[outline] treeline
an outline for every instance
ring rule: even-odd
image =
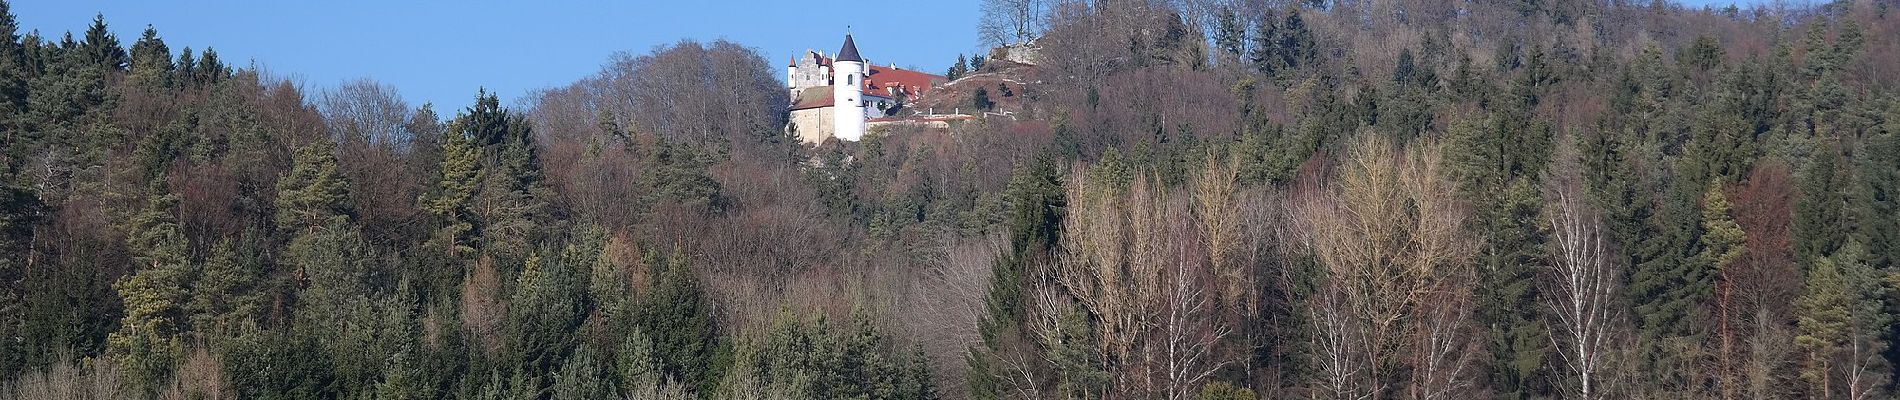
[[[1045,122],[1043,158],[1023,159],[1007,190],[1009,245],[996,263],[971,361],[969,395],[980,398],[1880,398],[1894,393],[1896,287],[1893,179],[1900,170],[1900,104],[1886,75],[1897,67],[1892,2],[1841,2],[1800,7],[1686,9],[1670,4],[1507,2],[1032,2],[986,1],[986,26],[1028,27],[1047,62],[1026,73],[1048,84],[1030,87],[1023,115]]]
[[[512,110],[484,91],[448,119],[372,80],[318,92],[187,49],[175,55],[152,28],[126,50],[98,18],[82,38],[47,39],[0,19],[0,118],[5,138],[0,193],[0,355],[5,397],[32,398],[1740,398],[1880,398],[1894,393],[1900,219],[1892,194],[1900,173],[1900,101],[1889,78],[1900,68],[1900,20],[1889,2],[1692,10],[1666,3],[1073,1],[989,0],[983,5],[985,38],[1002,43],[1034,39],[1044,64],[960,63],[950,70],[1012,77],[1012,116],[936,130],[877,131],[861,142],[801,146],[785,130],[787,95],[768,62],[741,44],[684,42],[614,58],[596,75],[537,93]]]
[[[772,148],[784,119],[785,96],[761,57],[729,43],[683,43],[618,64],[629,97],[697,92],[706,103],[644,109],[635,132],[599,113],[580,121],[613,134],[611,142],[575,139],[554,123],[537,124],[485,92],[445,121],[428,105],[411,107],[389,87],[361,80],[312,96],[291,82],[220,60],[213,50],[172,52],[151,27],[126,50],[99,17],[80,39],[23,34],[0,2],[0,73],[4,179],[0,179],[4,298],[0,303],[0,398],[134,398],[933,398],[938,392],[932,370],[914,343],[896,340],[871,311],[830,315],[788,306],[743,331],[720,316],[728,312],[705,279],[716,258],[675,232],[753,205],[740,191],[724,190],[708,166]],[[755,78],[688,88],[667,85],[711,73]],[[634,167],[640,174],[588,181],[574,174],[615,170],[597,163]],[[757,162],[790,166],[788,146]],[[557,110],[551,99],[536,113]]]

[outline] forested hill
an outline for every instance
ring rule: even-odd
[[[825,398],[1194,399],[1312,398],[1511,399],[1889,398],[1900,392],[1900,203],[1900,4],[1891,0],[1719,9],[1616,2],[1448,1],[983,0],[982,37],[996,45],[1034,40],[1037,65],[994,61],[948,66],[961,79],[930,100],[1010,113],[939,129],[890,129],[857,141],[804,146],[785,131],[788,98],[775,66],[741,43],[685,41],[612,58],[599,73],[508,107],[476,87],[469,107],[406,104],[394,87],[365,79],[315,91],[202,50],[168,48],[156,28],[125,45],[101,17],[83,34],[24,34],[0,2],[0,398],[45,399]]]

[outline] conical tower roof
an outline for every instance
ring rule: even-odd
[[[835,61],[845,61],[862,62],[864,61],[858,52],[851,34],[847,34],[843,46],[836,56]]]

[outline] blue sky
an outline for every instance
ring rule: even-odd
[[[499,93],[506,105],[535,89],[562,85],[596,72],[617,51],[647,52],[655,46],[690,39],[709,41],[723,38],[760,50],[778,72],[786,59],[808,48],[836,53],[848,24],[865,56],[875,62],[941,72],[960,54],[978,49],[975,27],[979,12],[977,0],[923,2],[901,1],[868,2],[727,0],[721,1],[318,1],[258,1],[202,0],[170,2],[67,0],[15,0],[10,3],[24,33],[35,29],[53,39],[69,30],[80,36],[96,13],[101,13],[126,47],[136,40],[147,24],[154,25],[171,50],[215,48],[222,59],[241,65],[253,61],[273,74],[301,82],[311,94],[363,76],[397,87],[409,103],[433,102],[444,115],[468,105],[479,87]],[[839,16],[835,5],[855,2],[861,9],[848,18]]]
[[[301,82],[312,95],[348,80],[368,78],[396,86],[410,103],[434,102],[445,115],[468,105],[477,89],[486,86],[510,104],[532,90],[562,85],[593,73],[616,51],[644,52],[683,39],[734,41],[760,50],[775,68],[807,47],[835,53],[849,24],[862,51],[871,61],[940,72],[960,54],[978,51],[975,27],[979,14],[979,0],[921,1],[894,0],[853,2],[737,0],[707,1],[400,1],[200,0],[176,1],[15,0],[12,6],[24,33],[36,29],[49,38],[68,31],[82,33],[95,13],[102,13],[127,47],[150,23],[173,50],[215,48],[223,59],[240,64],[253,61],[271,73]],[[1682,0],[1692,6],[1747,3],[1751,0]],[[844,18],[837,5],[854,4],[857,9]]]

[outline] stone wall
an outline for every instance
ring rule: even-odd
[[[832,107],[815,108],[791,111],[790,124],[796,128],[798,139],[805,143],[814,144],[821,143],[832,136],[834,116],[834,111]]]

